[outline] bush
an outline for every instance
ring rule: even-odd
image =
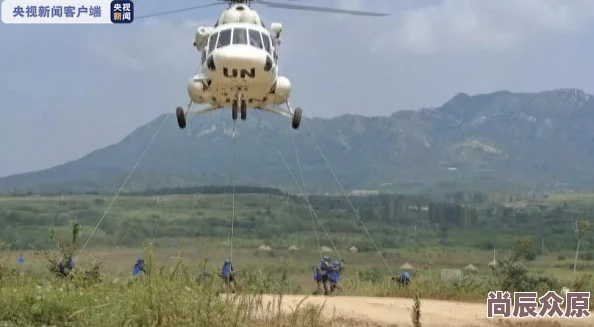
[[[510,259],[504,259],[498,262],[496,266],[491,266],[492,272],[498,283],[498,290],[513,292],[525,292],[536,291],[543,294],[550,290],[556,290],[560,289],[560,284],[558,280],[550,277],[531,275],[526,267],[521,261],[522,257],[528,260],[532,258],[530,247],[531,245],[530,239],[526,238],[521,238],[516,240],[512,255]]]
[[[77,248],[81,227],[76,221],[72,221],[72,237],[70,243],[55,238],[55,232],[52,226],[50,230],[50,239],[55,245],[58,251],[57,255],[48,251],[44,252],[44,255],[47,261],[47,267],[50,273],[59,278],[67,278],[85,284],[93,284],[100,281],[100,263],[92,257],[89,266],[85,269],[75,269],[74,255]],[[65,267],[60,270],[60,266]]]
[[[536,291],[543,294],[550,290],[557,290],[561,288],[559,281],[551,277],[530,275],[528,270],[522,262],[504,259],[498,262],[496,266],[492,267],[494,276],[498,282],[498,290],[513,292],[525,292]]]

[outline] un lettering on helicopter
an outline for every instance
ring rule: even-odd
[[[187,89],[190,100],[185,110],[181,107],[177,107],[176,112],[179,128],[185,128],[187,115],[205,113],[224,108],[231,108],[233,121],[241,114],[242,121],[246,119],[248,107],[281,115],[292,118],[292,128],[297,129],[300,124],[302,112],[300,108],[293,109],[289,102],[292,87],[289,78],[278,75],[278,49],[280,45],[280,35],[283,29],[281,23],[272,23],[268,30],[256,11],[249,6],[253,2],[275,8],[279,8],[347,14],[362,16],[388,16],[388,14],[281,3],[267,0],[221,0],[217,2],[137,17],[135,19],[159,16],[229,3],[213,27],[203,26],[197,29],[193,45],[201,54],[199,74],[193,76],[188,83]],[[193,104],[208,104],[207,108],[192,110]],[[277,109],[276,106],[285,104],[285,109]]]
[[[252,67],[251,69],[242,69],[238,74],[238,69],[232,68],[234,69],[230,69],[226,67],[223,67],[223,73],[225,77],[232,78],[237,78],[238,76],[243,79],[250,78],[255,78],[256,70],[256,69]]]

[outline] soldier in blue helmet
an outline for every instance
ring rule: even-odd
[[[316,268],[314,275],[314,279],[317,284],[317,291],[313,294],[320,294],[322,291],[322,285],[324,290],[324,295],[328,295],[329,291],[328,285],[329,279],[329,275],[331,271],[331,266],[330,262],[331,260],[330,256],[324,255],[322,259]]]
[[[338,283],[342,272],[344,268],[344,260],[339,261],[337,260],[332,263],[331,268],[329,275],[330,289],[330,293],[333,293],[336,289],[340,290],[341,288]]]
[[[234,270],[230,259],[226,258],[228,259],[225,259],[223,264],[221,268],[221,274],[220,272],[221,277],[223,280],[227,290],[229,290],[233,293],[235,293],[235,287]]]
[[[399,285],[400,286],[408,286],[410,282],[411,278],[411,277],[410,273],[406,272],[402,272],[398,277],[392,277],[392,279],[396,281]]]
[[[144,266],[144,261],[142,258],[138,258],[133,268],[132,272],[133,276],[142,275],[144,275],[146,272]]]
[[[74,271],[74,260],[70,256],[65,258],[59,263],[58,267],[58,271],[63,278],[68,277],[68,276],[73,269]]]

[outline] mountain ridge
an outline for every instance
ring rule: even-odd
[[[536,93],[503,91],[472,95],[458,93],[440,107],[398,111],[386,116],[369,116],[347,114],[331,118],[303,118],[302,128],[293,132],[286,119],[249,111],[247,121],[237,121],[237,152],[240,172],[237,183],[250,183],[298,190],[280,157],[275,154],[277,144],[300,182],[292,140],[294,133],[307,187],[317,191],[336,191],[335,182],[309,133],[310,128],[345,188],[402,189],[467,189],[471,188],[526,189],[548,187],[585,188],[594,180],[594,173],[588,168],[594,157],[594,97],[579,89],[556,89]],[[224,184],[228,182],[231,157],[231,135],[233,124],[228,110],[194,118],[185,130],[179,130],[172,114],[164,114],[136,129],[117,143],[93,151],[82,157],[48,169],[18,174],[0,178],[0,192],[103,191],[117,189],[164,118],[169,117],[163,129],[130,181],[127,190],[162,187]]]

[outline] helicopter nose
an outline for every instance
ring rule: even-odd
[[[251,69],[262,70],[266,63],[266,57],[267,55],[265,51],[254,47],[241,45],[233,45],[218,49],[213,53],[215,65],[218,67],[230,69],[245,69],[249,70]]]

